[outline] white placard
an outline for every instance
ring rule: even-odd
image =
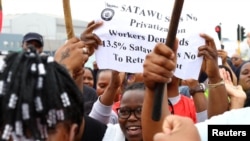
[[[152,51],[157,42],[166,42],[166,38],[174,4],[174,0],[167,0],[162,3],[155,3],[146,1],[144,2],[140,0],[108,0],[101,2],[98,3],[104,7],[101,9],[96,9],[98,14],[95,18],[97,21],[101,20],[105,22],[102,27],[98,28],[95,32],[103,41],[103,45],[98,48],[95,53],[95,56],[99,69],[111,69],[123,72],[129,72],[134,73],[143,72],[143,64],[146,55]],[[184,79],[190,79],[188,78],[198,79],[199,74],[203,58],[197,56],[198,51],[198,47],[205,44],[205,41],[198,35],[201,33],[206,33],[207,29],[215,29],[213,28],[208,28],[204,21],[201,20],[200,11],[194,10],[193,5],[188,7],[185,1],[183,7],[177,33],[177,37],[179,41],[179,45],[177,53],[177,67],[175,71],[175,76]]]

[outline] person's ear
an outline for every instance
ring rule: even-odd
[[[75,138],[78,132],[79,128],[77,124],[75,123],[71,125],[69,136],[69,141],[75,141]]]

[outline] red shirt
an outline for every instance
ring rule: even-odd
[[[187,117],[190,117],[194,122],[195,123],[197,122],[196,111],[195,107],[194,102],[192,99],[181,94],[180,95],[180,99],[174,106],[173,104],[174,110],[174,114]],[[172,111],[171,107],[169,105],[169,110]]]
[[[120,100],[116,102],[115,102],[112,107],[112,110],[116,112],[117,114],[117,110],[116,109],[120,107]]]

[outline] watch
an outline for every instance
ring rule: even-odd
[[[198,85],[194,87],[189,89],[190,96],[191,94],[192,96],[196,93],[199,92],[203,92],[204,94],[205,90],[205,84],[203,83],[199,83]]]

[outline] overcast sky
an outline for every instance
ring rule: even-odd
[[[222,24],[222,37],[235,38],[236,40],[236,33],[237,23],[242,25],[247,28],[245,29],[250,31],[250,21],[248,9],[250,9],[250,0],[199,0],[205,5],[206,9],[202,8],[199,10],[207,14],[212,15],[211,21],[215,21]],[[51,14],[61,16],[63,17],[63,9],[62,0],[2,0],[3,10],[4,15],[8,14],[12,14],[33,13],[33,12],[40,13]],[[100,0],[70,0],[72,19],[78,19],[88,21],[92,20],[93,16],[91,14],[98,6],[98,2],[95,1],[102,1]],[[195,8],[203,6],[197,5],[194,1],[193,5]],[[191,1],[189,0],[184,0],[184,7],[185,5],[185,1]],[[155,2],[159,0],[151,0]]]

